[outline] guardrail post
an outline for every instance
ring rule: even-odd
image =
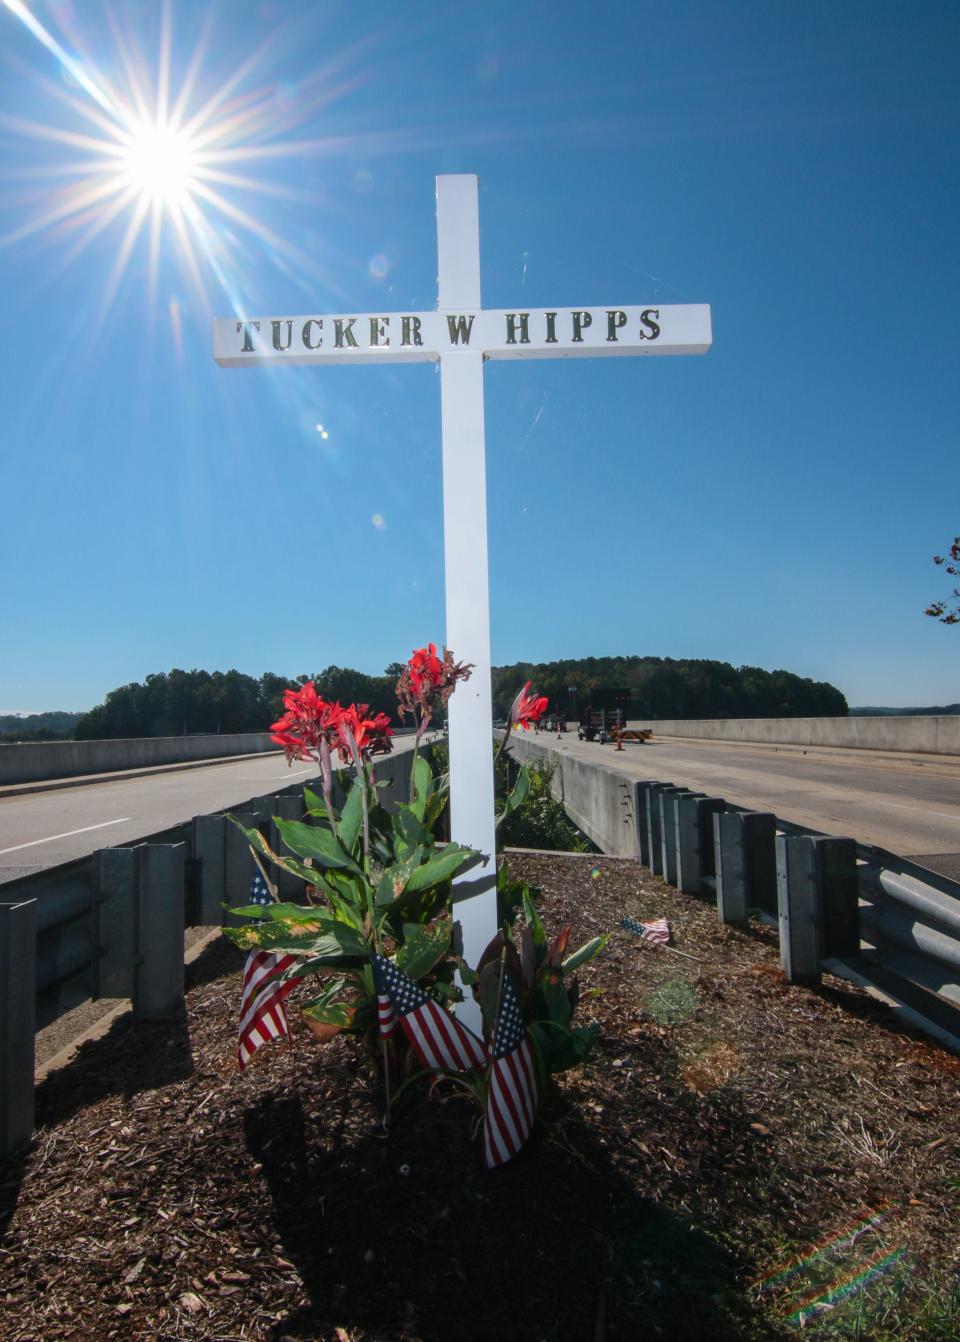
[[[806,835],[796,836],[778,835],[776,840],[780,954],[781,966],[790,981],[819,982],[821,975],[821,914],[819,856],[813,837]]]
[[[93,860],[93,878],[92,963],[91,984],[93,997],[130,998],[133,993],[136,946],[136,913],[137,889],[136,850],[132,848],[112,848],[96,851]]]
[[[676,839],[676,883],[679,890],[686,893],[699,894],[701,886],[701,862],[698,808],[699,798],[691,795],[680,795],[673,798],[674,824]]]
[[[697,799],[696,807],[699,836],[699,852],[701,893],[703,889],[705,880],[716,877],[716,871],[714,841],[714,815],[726,810],[726,802],[723,798],[706,796]]]
[[[646,867],[650,868],[650,853],[651,847],[648,814],[648,790],[657,785],[656,780],[637,781],[634,786],[634,811],[637,833],[637,853],[639,862]]]
[[[659,874],[663,880],[671,884],[675,884],[676,876],[675,833],[672,798],[676,795],[687,791],[684,787],[669,785],[658,789],[656,795],[659,842]]]
[[[845,837],[826,836],[814,839],[818,857],[820,880],[821,922],[821,953],[824,958],[839,957],[849,958],[860,956],[859,884],[856,840]]]
[[[663,880],[673,885],[678,885],[679,832],[678,827],[677,799],[694,799],[703,795],[684,788],[677,788],[660,793]]]
[[[134,1018],[138,1020],[164,1019],[176,1014],[182,1004],[184,993],[185,860],[186,844],[144,844],[138,848],[137,955],[132,997]]]
[[[229,912],[229,908],[249,905],[251,881],[254,865],[246,837],[237,826],[227,821],[225,833],[225,902],[229,907],[223,914],[223,925],[232,927],[247,925],[247,920],[237,917]],[[256,827],[261,818],[258,813],[248,812],[235,813],[235,819],[246,828]]]
[[[275,814],[270,823],[269,841],[272,849],[279,855],[287,852],[281,838],[275,819],[302,821],[304,816],[303,794],[299,792],[293,795],[285,795],[278,798]],[[279,899],[305,903],[304,883],[297,877],[279,868],[273,868],[270,872],[271,878],[277,885]]]
[[[776,916],[778,912],[778,891],[775,843],[776,833],[776,816],[772,813],[750,811],[744,813],[744,842],[748,861],[750,900],[751,905],[772,916]]]
[[[225,854],[226,844],[225,833],[229,823],[222,814],[194,816],[192,821],[193,837],[193,848],[198,876],[197,918],[200,926],[219,926],[223,923],[225,894]]]
[[[704,878],[714,875],[712,816],[716,811],[722,811],[725,805],[723,799],[706,797],[698,793],[674,795],[673,801],[676,842],[676,881],[678,889],[686,893],[698,895],[702,892]]]
[[[721,922],[735,924],[747,922],[750,907],[772,914],[776,911],[775,818],[773,814],[747,811],[731,811],[713,814],[714,854],[718,916]]]
[[[649,869],[653,875],[663,875],[662,836],[660,804],[660,793],[665,789],[673,788],[673,784],[668,782],[658,782],[645,787],[645,811],[649,848]]]
[[[748,920],[748,877],[743,835],[743,812],[726,812],[713,815],[714,849],[718,919],[724,924],[742,924]]]
[[[31,1140],[34,1121],[34,1086],[36,986],[35,978],[36,936],[36,900],[30,900],[15,904],[0,904],[0,1159],[8,1159]]]

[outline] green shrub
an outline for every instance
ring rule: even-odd
[[[551,787],[558,765],[547,760],[532,760],[527,762],[530,787],[524,803],[503,821],[498,832],[498,846],[521,847],[573,852],[590,852],[595,848],[569,818],[560,802],[553,797]],[[503,799],[510,793],[511,773],[516,774],[516,765],[504,755],[496,764],[495,783],[498,811],[502,808]]]

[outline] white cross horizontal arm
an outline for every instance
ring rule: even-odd
[[[709,350],[712,338],[709,305],[694,304],[499,310],[470,309],[404,313],[309,315],[238,319],[215,319],[213,326],[214,357],[220,366],[235,367],[278,361],[296,365],[434,361],[444,354],[477,352],[489,359],[699,354]]]

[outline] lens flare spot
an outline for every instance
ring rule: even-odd
[[[169,314],[174,350],[178,361],[182,358],[183,346],[181,311],[178,299],[174,297],[169,302]]]
[[[476,77],[480,83],[489,83],[496,79],[500,70],[500,59],[496,53],[488,53],[482,57],[476,66]]]
[[[378,253],[371,258],[368,264],[369,272],[374,279],[384,279],[387,275],[389,271],[389,263],[387,258],[383,253]]]
[[[590,875],[591,879],[600,879],[602,873],[599,867],[595,867],[591,870]]]
[[[368,194],[372,191],[374,183],[374,179],[372,174],[369,170],[361,169],[354,174],[354,188],[357,193],[364,195]]]
[[[696,988],[686,980],[672,980],[664,983],[651,994],[647,1004],[647,1012],[653,1020],[662,1025],[676,1026],[685,1023],[693,1018],[697,1006],[698,996]]]
[[[371,518],[371,523],[376,530],[383,531],[388,527],[385,518],[379,513],[374,513]]]

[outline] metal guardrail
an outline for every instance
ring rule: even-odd
[[[243,834],[220,813],[193,817],[190,821],[145,837],[135,845],[98,850],[89,856],[0,885],[0,1160],[8,1157],[28,1141],[33,1131],[34,1034],[87,999],[131,998],[135,1020],[163,1019],[177,1014],[184,994],[184,931],[191,926],[216,926],[232,920],[228,908],[248,903],[253,866]],[[273,847],[280,845],[274,817],[298,819],[304,815],[303,787],[293,784],[277,792],[252,798],[231,811],[247,825],[261,827]],[[280,873],[281,896],[289,895],[292,878]]]
[[[647,780],[632,784],[637,856],[650,870],[686,892],[712,898],[724,923],[744,922],[755,909],[779,927],[782,966],[792,980],[817,981],[825,963],[863,977],[954,1038],[960,1036],[960,884],[886,850],[821,832],[661,781]],[[90,856],[0,886],[0,1160],[15,1152],[33,1133],[34,1032],[87,998],[131,997],[136,1019],[156,1019],[175,1014],[183,998],[183,934],[186,927],[230,923],[229,907],[247,903],[252,867],[244,836],[220,814],[204,815],[147,837],[133,847],[102,849]],[[262,825],[272,846],[279,846],[274,817],[299,818],[303,813],[302,787],[295,785],[252,799],[233,811],[246,825]],[[296,879],[278,873],[281,898],[295,893]]]
[[[782,967],[793,981],[818,981],[823,965],[874,984],[954,1041],[960,1036],[960,884],[885,849],[822,832],[657,780],[635,783],[638,856],[651,871],[684,891],[715,899],[722,922],[743,923],[753,909],[778,925]]]
[[[35,1033],[90,998],[130,998],[135,1020],[166,1019],[180,1011],[184,993],[184,932],[189,927],[237,924],[229,909],[248,904],[253,866],[245,836],[221,812],[201,815],[143,838],[134,845],[99,850],[88,856],[0,885],[0,1161],[27,1143],[33,1132]],[[274,851],[283,850],[275,819],[302,819],[305,810],[302,784],[292,784],[229,809],[244,826],[261,828]],[[409,754],[399,751],[376,760],[377,778],[396,784],[409,768]],[[278,870],[275,877],[281,899],[295,897],[301,886],[298,879]],[[389,793],[380,795],[388,810],[392,804]]]

